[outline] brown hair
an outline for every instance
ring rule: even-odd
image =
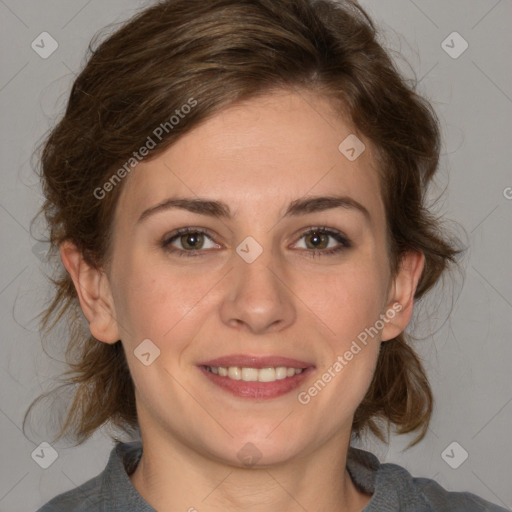
[[[42,208],[49,227],[49,241],[55,258],[62,241],[71,240],[82,252],[87,262],[98,269],[109,265],[112,218],[123,185],[122,181],[98,201],[94,193],[154,134],[154,130],[194,98],[198,104],[166,132],[148,157],[157,156],[184,134],[228,105],[279,89],[307,89],[327,97],[346,111],[355,128],[371,142],[377,154],[387,218],[390,261],[394,274],[405,251],[412,250],[423,252],[426,262],[415,296],[416,300],[432,288],[450,262],[455,262],[459,250],[440,229],[438,220],[425,207],[426,190],[438,166],[440,139],[437,119],[430,105],[402,78],[389,56],[377,41],[375,26],[361,7],[352,1],[298,0],[164,0],[136,15],[93,50],[91,44],[88,62],[74,82],[64,116],[48,136],[41,154],[41,178],[45,202]],[[120,340],[113,345],[98,342],[87,330],[71,278],[63,268],[53,281],[57,291],[42,318],[41,327],[46,336],[61,319],[66,319],[70,335],[65,357],[70,367],[63,382],[74,389],[72,402],[56,440],[69,433],[80,443],[106,422],[127,432],[138,429],[133,384]],[[382,343],[376,371],[366,396],[354,415],[353,431],[357,436],[366,428],[383,440],[382,421],[396,425],[398,433],[420,431],[415,443],[425,435],[432,411],[432,395],[423,366],[403,333],[395,339]]]

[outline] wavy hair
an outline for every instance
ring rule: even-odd
[[[312,91],[328,98],[374,146],[379,164],[380,182],[386,210],[390,261],[393,273],[397,272],[402,254],[410,250],[422,252],[426,262],[414,298],[419,299],[432,288],[461,251],[440,227],[440,222],[426,206],[426,192],[438,166],[440,147],[439,122],[430,104],[416,92],[416,86],[403,77],[387,52],[377,40],[377,31],[371,19],[354,0],[163,0],[135,15],[100,43],[92,39],[86,64],[72,85],[66,111],[41,146],[40,175],[45,201],[38,215],[43,213],[49,228],[49,242],[56,260],[60,243],[70,239],[81,251],[87,263],[98,269],[109,264],[113,214],[123,186],[122,181],[100,201],[94,195],[146,140],[162,122],[169,119],[193,96],[198,104],[163,136],[151,154],[156,157],[184,134],[229,105],[279,89]],[[68,334],[66,359],[69,369],[64,373],[63,386],[72,386],[73,396],[56,440],[67,434],[81,444],[97,429],[107,423],[129,433],[138,429],[134,387],[121,342],[111,345],[97,341],[86,328],[72,279],[61,266],[59,275],[52,279],[56,291],[39,324],[46,337],[60,320],[65,320]],[[353,419],[353,433],[358,437],[366,428],[384,441],[382,422],[395,425],[397,433],[419,432],[415,443],[424,436],[432,414],[433,400],[426,373],[405,332],[382,344],[373,380]]]

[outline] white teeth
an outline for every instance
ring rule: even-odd
[[[262,369],[243,367],[207,367],[207,370],[222,377],[227,377],[236,380],[242,380],[248,382],[253,382],[257,381],[262,382],[271,382],[284,379],[288,377],[292,377],[303,372],[304,369],[300,368],[275,367],[260,368]]]
[[[276,370],[276,379],[281,380],[287,377],[287,368],[285,367],[277,367]]]
[[[228,370],[228,377],[235,380],[241,380],[242,376],[241,371],[241,369],[237,367],[229,367]]]
[[[259,373],[257,370],[258,376],[258,380],[261,382],[272,382],[276,380],[277,380],[276,375],[276,370],[273,368],[264,368],[259,370]]]
[[[242,380],[245,381],[258,381],[259,372],[257,369],[253,368],[242,368]]]

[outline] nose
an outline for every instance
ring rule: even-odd
[[[226,291],[220,309],[221,320],[230,327],[234,327],[240,330],[244,329],[254,334],[259,334],[267,332],[279,332],[294,323],[296,316],[296,308],[291,285],[285,271],[277,262],[272,260],[271,251],[264,251],[253,263],[248,263],[236,254],[234,256],[234,267],[227,276]]]

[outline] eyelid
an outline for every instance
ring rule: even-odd
[[[352,242],[345,234],[337,229],[324,226],[311,226],[300,231],[298,238],[294,245],[304,237],[313,233],[319,232],[335,239],[339,244],[333,248],[325,249],[300,249],[301,252],[309,253],[312,257],[323,255],[325,256],[341,252],[352,247]],[[188,226],[183,228],[177,229],[164,237],[161,243],[162,248],[168,252],[177,254],[180,256],[188,256],[193,257],[198,256],[202,256],[213,250],[209,249],[186,250],[173,247],[171,244],[174,240],[187,233],[197,233],[202,234],[209,238],[213,244],[219,245],[215,240],[215,236],[208,228]]]
[[[186,227],[177,229],[170,233],[165,235],[162,240],[161,243],[162,248],[168,252],[177,254],[181,256],[183,255],[190,256],[197,256],[207,251],[202,249],[198,250],[186,250],[173,247],[171,243],[183,235],[190,233],[196,233],[203,234],[207,237],[216,245],[220,245],[214,239],[214,235],[208,228],[188,226]],[[212,249],[208,249],[209,252]]]
[[[341,244],[348,248],[352,246],[351,240],[341,231],[337,229],[326,227],[328,226],[312,226],[300,232],[300,236],[299,236],[297,241],[301,240],[305,236],[314,233],[319,232],[331,237],[338,241]],[[320,250],[317,252],[325,252],[329,250],[325,249],[324,250]]]

